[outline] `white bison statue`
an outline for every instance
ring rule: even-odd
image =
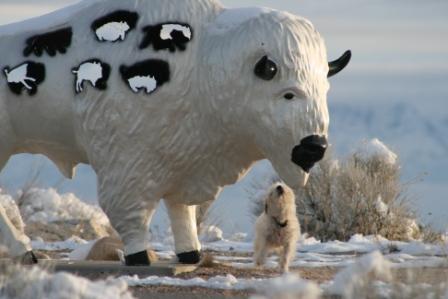
[[[329,88],[328,77],[342,70],[350,60],[350,51],[335,61],[328,63],[324,41],[309,21],[289,13],[262,8],[226,9],[216,0],[87,0],[67,8],[35,19],[0,27],[0,170],[12,155],[20,153],[40,153],[52,160],[66,177],[72,178],[77,163],[89,163],[97,173],[99,203],[124,242],[127,265],[148,265],[148,227],[159,200],[163,198],[167,206],[175,241],[175,251],[181,263],[195,263],[199,260],[201,247],[198,240],[194,205],[215,199],[223,186],[234,183],[248,171],[256,160],[269,159],[282,180],[293,188],[306,184],[309,169],[324,156],[329,120],[326,96]],[[12,252],[17,255],[31,252],[29,245],[16,238],[17,242],[8,242]],[[92,73],[86,72],[80,77],[84,64],[93,62],[102,68]],[[9,226],[0,208],[0,231],[7,231]],[[136,78],[152,78],[150,83],[135,84]],[[108,38],[96,38],[106,27]],[[82,85],[81,80],[88,80],[91,84]],[[9,241],[16,233],[7,233]]]

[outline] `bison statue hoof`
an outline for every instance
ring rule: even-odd
[[[200,252],[196,250],[194,251],[193,251],[177,254],[178,259],[179,263],[186,264],[195,264],[199,263],[201,256]]]
[[[147,251],[142,251],[137,253],[125,256],[125,262],[126,266],[148,266],[151,264],[150,259],[148,255]]]
[[[26,265],[30,265],[37,264],[38,262],[38,260],[33,251],[29,251],[27,252],[21,256],[16,258],[15,260],[21,264]]]

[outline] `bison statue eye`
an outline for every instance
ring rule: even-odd
[[[267,81],[272,80],[275,76],[277,72],[277,67],[276,63],[271,60],[266,56],[263,56],[257,63],[254,70],[255,75],[260,78]]]

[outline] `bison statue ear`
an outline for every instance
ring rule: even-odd
[[[347,50],[340,58],[334,61],[329,62],[329,69],[327,77],[330,77],[338,73],[345,68],[348,64],[351,58],[351,51],[349,50]]]

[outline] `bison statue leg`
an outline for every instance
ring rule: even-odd
[[[23,232],[16,229],[10,220],[4,208],[0,204],[0,245],[6,245],[8,250],[9,254],[13,257],[18,261],[25,264],[33,264],[38,262],[32,251],[30,240]]]
[[[6,245],[10,254],[18,260],[24,263],[36,263],[37,261],[33,254],[29,238],[24,233],[15,228],[8,217],[4,208],[0,204],[0,245]],[[9,117],[0,96],[0,171],[2,170],[13,153],[13,149],[15,142],[14,134],[9,121]]]
[[[172,202],[165,200],[171,223],[172,231],[174,236],[175,248],[175,252],[178,258],[179,262],[186,264],[194,264],[199,262],[200,258],[200,252],[201,246],[198,237],[196,221],[196,206],[191,206]]]
[[[99,195],[99,204],[108,217],[112,226],[119,234],[124,244],[124,248],[126,265],[131,266],[148,266],[151,262],[146,250],[149,248],[149,224],[160,200],[148,199],[148,193],[141,191],[145,189],[131,183],[113,184],[105,184],[105,180],[100,176],[98,177]]]

